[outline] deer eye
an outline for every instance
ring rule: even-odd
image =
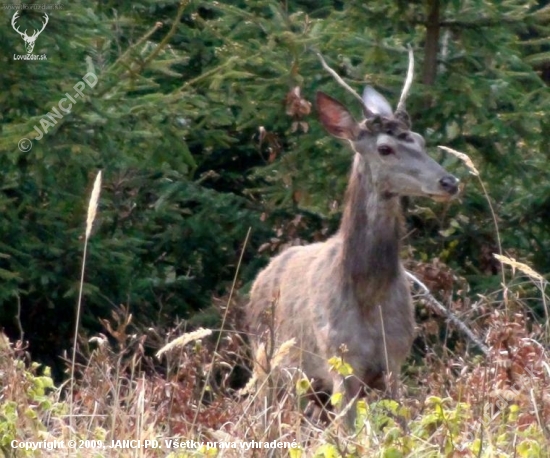
[[[387,156],[394,153],[394,152],[393,148],[387,145],[380,145],[378,148],[378,150],[379,154],[383,156]]]
[[[413,141],[412,137],[407,133],[403,133],[398,136],[398,139],[405,142],[409,142],[409,143]]]

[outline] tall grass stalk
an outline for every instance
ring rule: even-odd
[[[453,155],[462,161],[466,166],[471,174],[477,177],[486,200],[489,206],[495,229],[499,254],[502,257],[503,253],[498,223],[495,211],[492,204],[491,199],[479,172],[468,155],[448,147],[439,145],[439,148]],[[503,290],[503,295],[506,311],[508,314],[508,289],[506,283],[505,270],[501,269],[502,284]]]
[[[218,336],[212,356],[212,363],[211,363],[205,380],[208,381],[211,375],[211,373],[214,367],[214,362],[221,340],[223,331],[225,327],[229,309],[234,292],[246,246],[247,246],[251,231],[251,227],[249,227],[247,232],[239,258],[234,277],[224,313]],[[206,392],[208,383],[205,383],[202,389],[199,401],[198,401],[191,429],[194,431],[203,399]]]
[[[78,334],[81,310],[84,276],[86,262],[88,241],[90,237],[93,224],[96,215],[101,185],[101,171],[99,171],[95,179],[88,207],[87,214],[85,236],[80,282],[76,313],[71,367],[70,384],[70,413],[69,418],[71,435],[74,431],[73,417],[74,397],[74,387],[77,344],[78,340]]]
[[[546,293],[546,288],[548,283],[544,276],[533,270],[530,266],[515,259],[501,255],[493,254],[493,255],[502,265],[509,265],[512,269],[512,275],[514,275],[516,269],[520,271],[531,279],[540,291],[545,315],[545,328],[546,332],[545,337],[546,339],[550,338],[550,312],[548,308]]]

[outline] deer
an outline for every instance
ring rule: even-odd
[[[356,411],[355,404],[366,388],[380,390],[388,397],[397,399],[400,370],[412,347],[415,324],[410,288],[400,256],[402,225],[401,196],[427,197],[439,201],[452,200],[458,193],[459,181],[427,154],[424,136],[411,130],[411,120],[405,108],[405,102],[411,85],[414,63],[411,50],[408,73],[399,102],[394,112],[385,97],[370,86],[365,87],[362,97],[355,93],[362,104],[364,119],[358,122],[343,104],[323,92],[316,92],[316,105],[320,122],[329,135],[348,141],[354,156],[344,201],[343,215],[337,232],[325,241],[288,248],[273,258],[253,282],[245,312],[256,364],[265,359],[263,342],[268,332],[273,332],[276,345],[294,339],[294,347],[284,358],[283,366],[300,369],[317,392],[341,394],[343,414],[349,427],[354,427]],[[352,370],[352,375],[345,377],[331,369],[328,359],[339,354]]]

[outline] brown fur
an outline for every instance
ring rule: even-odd
[[[400,141],[382,125],[376,133],[367,123],[357,124],[341,104],[323,94],[317,97],[321,119],[329,133],[350,140],[356,152],[347,191],[345,208],[339,231],[325,242],[290,248],[274,258],[258,276],[252,288],[247,313],[254,349],[272,326],[278,344],[296,338],[296,351],[287,354],[285,367],[301,368],[320,390],[344,392],[346,402],[359,394],[363,386],[388,390],[395,397],[400,368],[409,353],[414,333],[413,309],[408,283],[399,257],[401,233],[401,214],[399,195],[443,195],[438,181],[448,174],[424,152],[423,139],[416,133]],[[330,371],[327,360],[341,353],[344,345],[346,350],[342,357],[353,369],[353,375],[344,381],[341,375]],[[377,151],[379,141],[389,142],[395,149],[395,158],[380,157]],[[353,420],[353,411],[348,419]]]
[[[346,209],[339,232],[327,241],[306,246],[290,248],[277,257],[260,273],[253,286],[248,310],[252,333],[261,334],[269,325],[264,314],[269,312],[274,298],[274,318],[276,339],[279,343],[293,338],[297,338],[299,351],[293,354],[286,365],[292,367],[302,367],[306,375],[317,381],[328,391],[332,391],[334,383],[339,383],[340,376],[329,372],[327,359],[338,354],[343,343],[348,350],[344,357],[354,370],[354,374],[368,385],[370,381],[379,380],[386,369],[385,353],[381,331],[379,304],[383,311],[389,366],[392,373],[397,375],[412,343],[414,324],[409,290],[399,258],[399,203],[396,197],[386,199],[372,192],[365,203],[363,197],[369,182],[359,155],[350,180]]]

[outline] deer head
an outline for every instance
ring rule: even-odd
[[[20,32],[18,27],[16,25],[16,21],[19,17],[19,13],[18,11],[13,15],[11,23],[14,30],[21,35],[25,43],[25,47],[27,54],[31,54],[34,48],[35,43],[37,38],[47,25],[49,19],[47,14],[44,12],[44,17],[42,22],[43,26],[40,30],[35,30],[33,34],[29,37],[26,33],[27,29],[25,32]]]
[[[448,173],[433,159],[426,152],[424,138],[419,134],[411,131],[411,123],[405,107],[405,103],[412,79],[413,66],[411,57],[407,79],[398,106],[394,112],[385,98],[370,86],[365,87],[362,100],[365,117],[360,123],[356,121],[345,106],[322,92],[317,92],[317,106],[321,123],[332,136],[350,141],[353,148],[364,160],[370,171],[372,183],[381,195],[389,197],[398,195],[403,196],[427,196],[437,200],[447,200],[458,194],[458,179]]]

